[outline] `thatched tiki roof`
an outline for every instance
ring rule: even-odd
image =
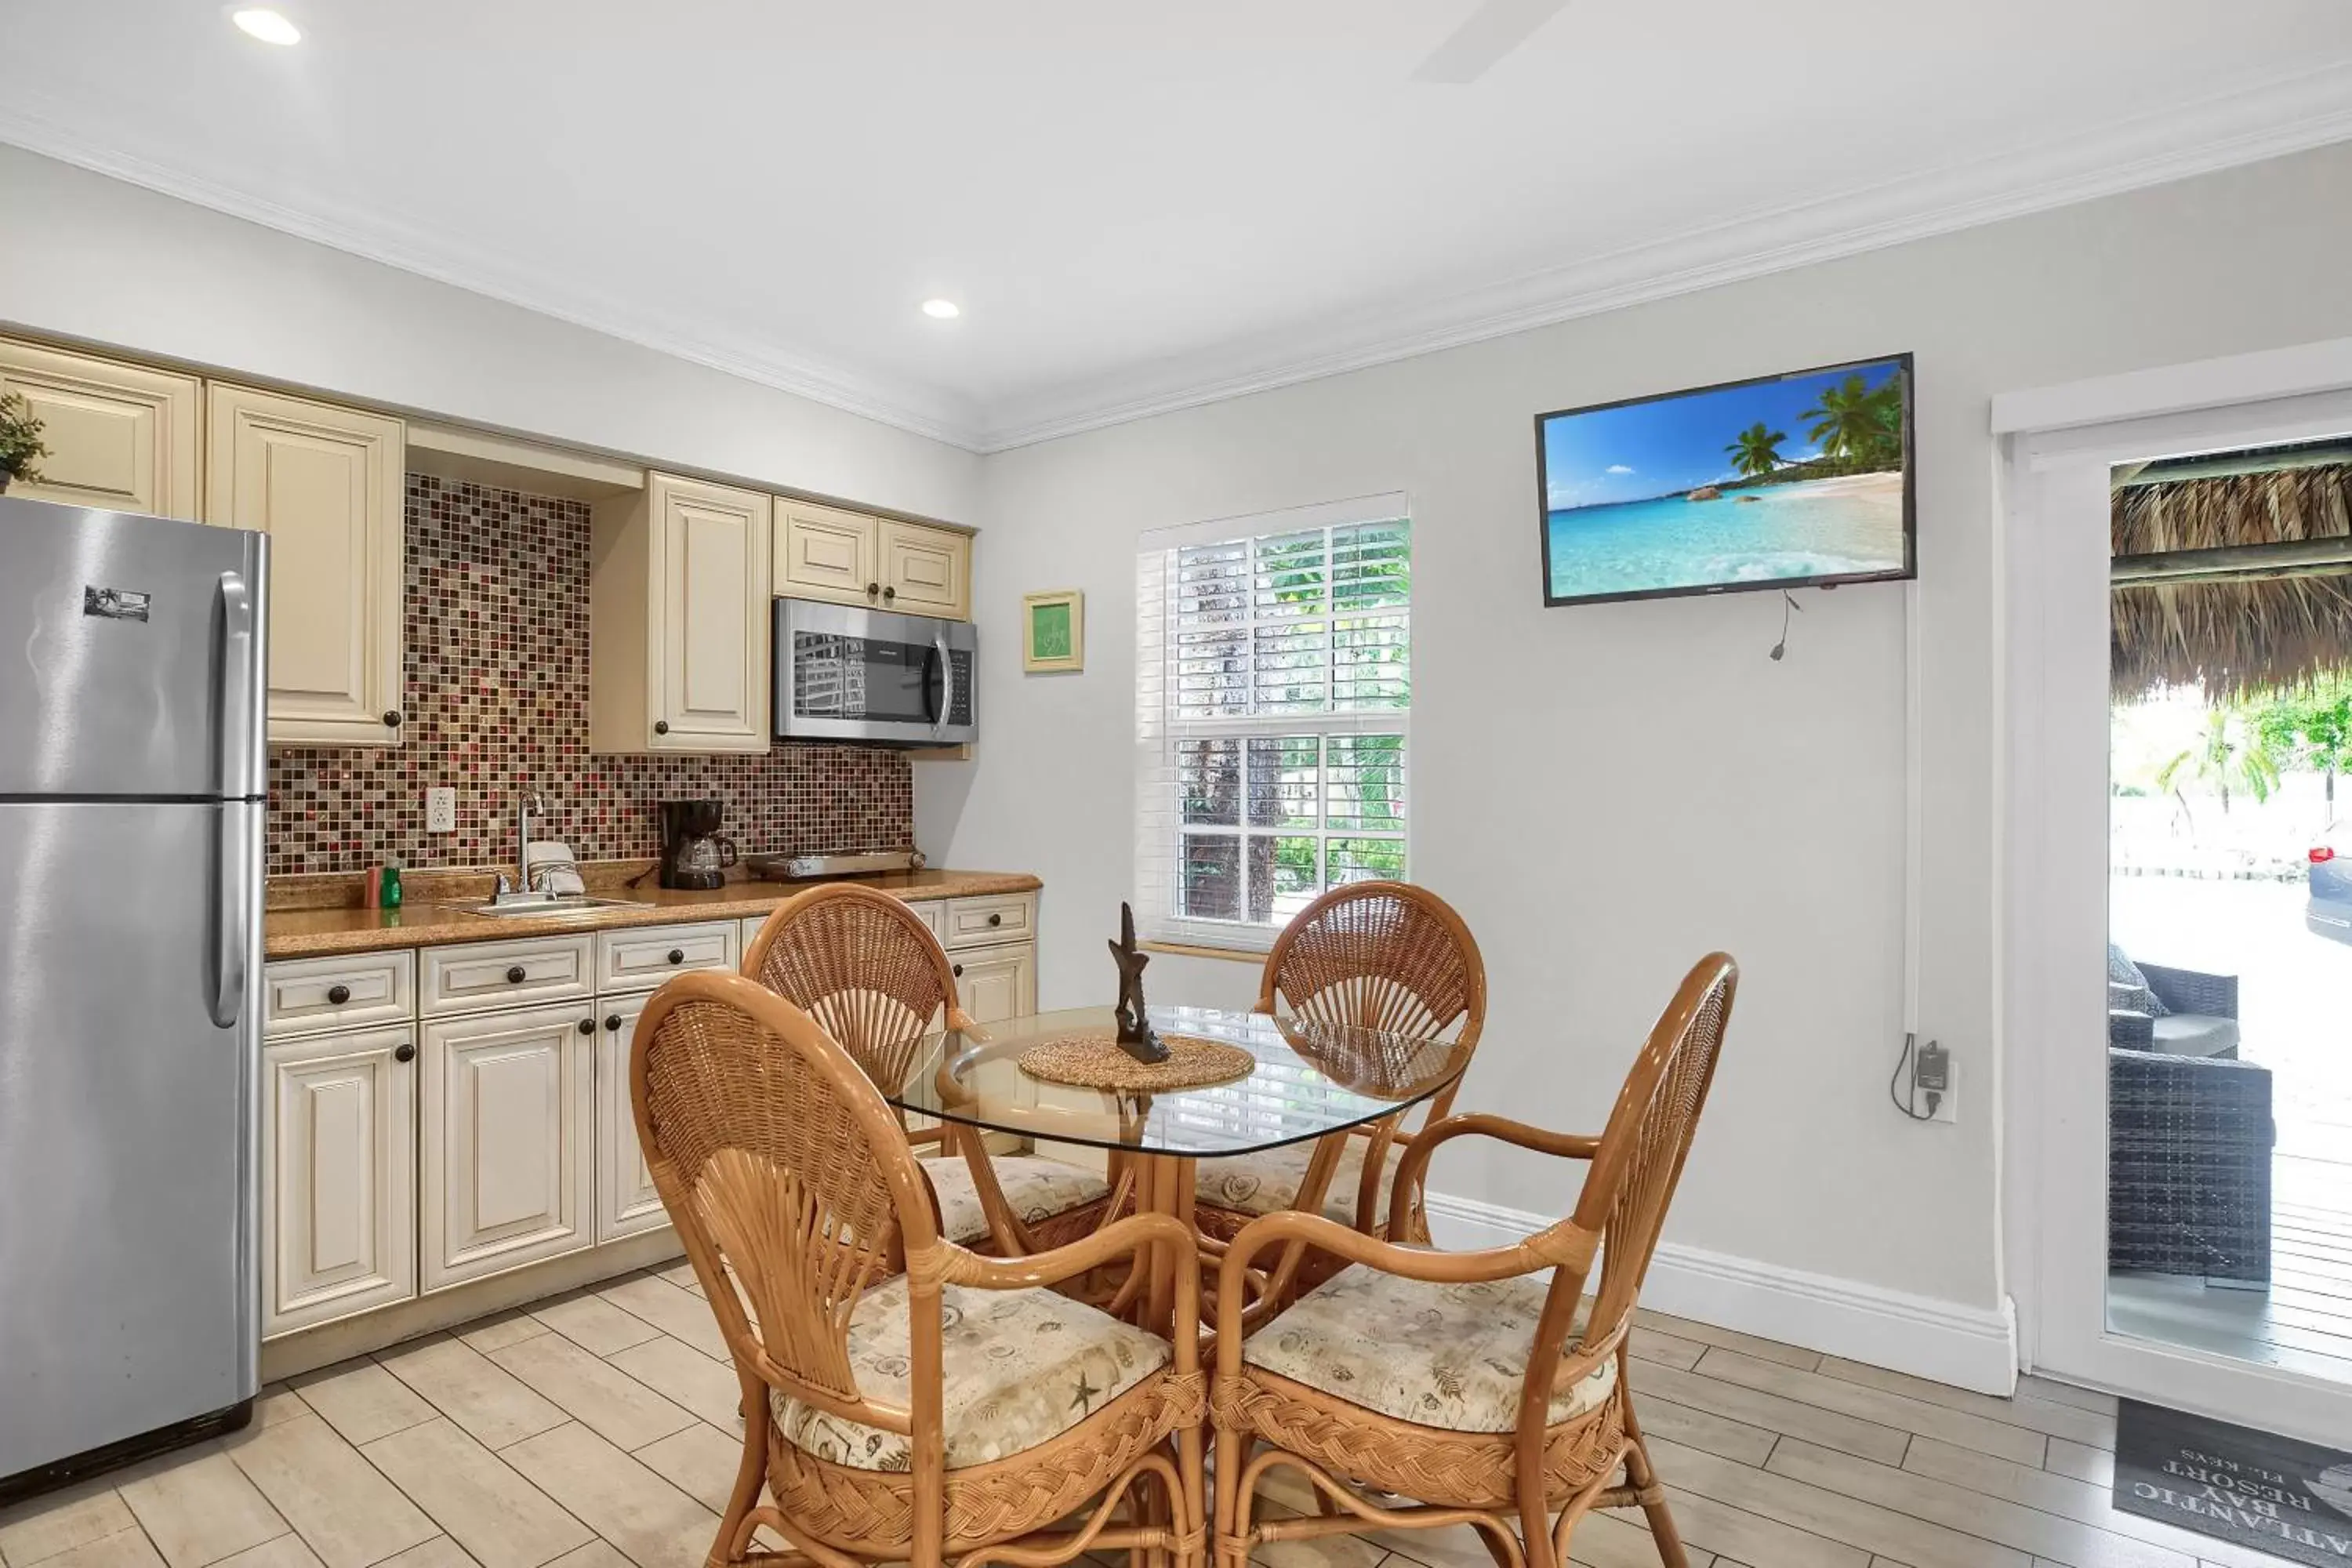
[[[2330,462],[2265,471],[2159,479],[2168,468],[2194,472],[2189,463],[2152,469],[2125,481],[2113,496],[2111,530],[2117,580],[2112,595],[2112,689],[2119,699],[2144,698],[2161,687],[2201,684],[2209,698],[2228,699],[2297,687],[2317,677],[2352,670],[2352,462]]]

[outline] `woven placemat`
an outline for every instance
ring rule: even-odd
[[[1160,1037],[1171,1052],[1165,1062],[1143,1064],[1126,1053],[1109,1033],[1068,1036],[1035,1046],[1016,1058],[1022,1070],[1033,1077],[1054,1083],[1102,1090],[1152,1091],[1195,1088],[1244,1077],[1255,1068],[1255,1058],[1248,1051],[1232,1044],[1185,1035],[1163,1034]]]

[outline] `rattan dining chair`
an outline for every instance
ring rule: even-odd
[[[928,925],[901,900],[856,884],[839,883],[813,888],[779,906],[762,925],[746,953],[741,972],[813,1016],[878,1085],[892,1089],[904,1081],[918,1047],[933,1027],[975,1028],[958,1003],[952,964]],[[907,1130],[918,1149],[936,1149],[919,1163],[936,1198],[943,1233],[958,1244],[988,1244],[1006,1255],[1043,1250],[1090,1233],[1105,1215],[1111,1190],[1108,1183],[1088,1171],[1032,1154],[988,1155],[976,1134],[946,1123]]]
[[[1216,1548],[1219,1568],[1240,1568],[1262,1544],[1362,1529],[1472,1525],[1504,1568],[1559,1568],[1577,1524],[1592,1508],[1641,1508],[1663,1563],[1686,1568],[1687,1558],[1635,1417],[1625,1352],[1636,1300],[1707,1093],[1736,992],[1737,966],[1720,952],[1695,965],[1649,1034],[1600,1138],[1556,1134],[1493,1115],[1462,1115],[1429,1126],[1398,1163],[1388,1239],[1376,1238],[1318,1215],[1291,1211],[1254,1220],[1233,1242],[1221,1266],[1213,1412],[1215,1433]],[[1513,1246],[1458,1253],[1405,1245],[1403,1203],[1439,1147],[1469,1135],[1590,1163],[1572,1215]],[[1241,1277],[1262,1249],[1304,1242],[1342,1258],[1348,1266],[1253,1334],[1247,1331]],[[1266,1472],[1281,1466],[1302,1471],[1325,1505],[1323,1518],[1254,1520],[1255,1493]],[[1597,1295],[1581,1300],[1597,1250],[1606,1245]]]
[[[1464,921],[1442,898],[1418,886],[1391,881],[1367,881],[1336,888],[1315,900],[1281,931],[1265,963],[1256,1009],[1326,1023],[1458,1040],[1467,1050],[1475,1048],[1486,1010],[1484,958]],[[1395,1117],[1355,1132],[1244,1157],[1202,1161],[1196,1173],[1196,1216],[1203,1234],[1223,1241],[1263,1214],[1296,1207],[1331,1218],[1375,1233],[1388,1222],[1388,1158],[1414,1141]],[[1407,1236],[1427,1237],[1418,1187],[1407,1194]],[[1445,1116],[1456,1091],[1452,1085],[1428,1102],[1423,1125]]]
[[[876,1562],[1047,1568],[1098,1548],[1174,1553],[1181,1568],[1204,1558],[1202,1407],[1192,1236],[1172,1216],[1133,1215],[1057,1250],[1013,1259],[983,1257],[940,1237],[921,1173],[897,1121],[863,1070],[806,1013],[739,974],[694,973],[670,981],[647,1003],[631,1050],[631,1092],[636,1128],[654,1181],[717,1318],[741,1384],[744,1435],[740,1464],[708,1563],[839,1568]],[[1047,1288],[1115,1261],[1139,1274],[1155,1248],[1178,1258],[1171,1342],[1127,1324]],[[761,1526],[783,1535],[792,1551],[774,1554],[752,1545]]]

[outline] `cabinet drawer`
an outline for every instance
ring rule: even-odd
[[[654,989],[674,973],[698,969],[734,969],[739,963],[740,929],[732,921],[643,928],[600,933],[597,938],[597,990],[605,993]]]
[[[944,946],[954,949],[1031,939],[1034,933],[1034,898],[1030,894],[954,900],[945,903],[941,936]]]
[[[415,1003],[415,953],[403,952],[275,962],[265,965],[265,1035],[270,1037],[408,1022],[413,1017]]]
[[[945,924],[943,902],[934,901],[910,902],[908,908],[924,921],[935,936],[944,940]]]
[[[583,936],[474,944],[425,949],[423,957],[421,1012],[426,1016],[517,1005],[548,1004],[588,997],[593,993],[593,937]]]

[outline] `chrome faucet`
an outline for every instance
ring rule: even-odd
[[[543,816],[546,811],[544,800],[538,793],[526,791],[520,797],[518,814],[518,868],[520,875],[518,891],[526,894],[535,891],[531,884],[529,849],[531,839],[531,826],[534,812]]]

